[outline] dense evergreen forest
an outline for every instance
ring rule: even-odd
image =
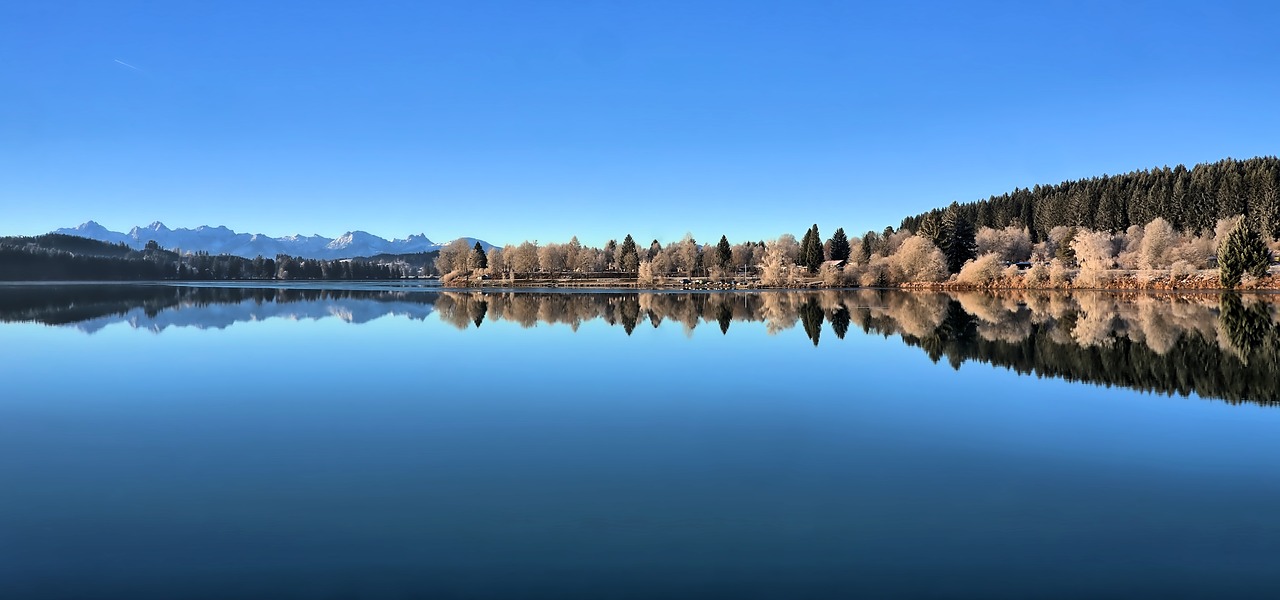
[[[0,281],[125,281],[170,280],[210,281],[225,280],[368,280],[401,278],[404,274],[402,265],[364,260],[321,260],[281,255],[271,258],[248,259],[236,256],[201,253],[181,255],[150,243],[142,250],[134,250],[122,244],[111,244],[86,238],[59,234],[48,234],[40,236],[0,238]]]
[[[1114,232],[1122,231],[1133,225],[1145,225],[1159,216],[1181,232],[1211,232],[1219,219],[1242,215],[1258,231],[1272,238],[1280,238],[1280,159],[1272,156],[1241,160],[1227,159],[1190,168],[1181,165],[1065,182],[1055,185],[1037,185],[979,201],[957,205],[961,217],[977,228],[985,227],[999,229],[1012,225],[1029,227],[1033,242],[1047,239],[1050,230],[1057,226],[1075,227]],[[904,218],[900,228],[916,233],[929,218],[941,221],[945,208]]]

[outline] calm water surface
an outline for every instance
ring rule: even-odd
[[[664,597],[876,598],[1275,597],[1280,594],[1280,429],[1277,311],[1272,297],[844,292],[729,294],[452,293],[428,288],[211,288],[142,286],[0,286],[0,596],[18,598],[641,598]]]

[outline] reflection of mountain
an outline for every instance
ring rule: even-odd
[[[353,323],[364,323],[383,316],[398,315],[420,320],[432,313],[436,293],[376,290],[271,289],[230,287],[206,288],[155,285],[117,286],[70,285],[66,286],[28,286],[0,288],[0,321],[32,321],[55,325],[73,325],[84,332],[93,333],[110,324],[124,322],[134,327],[158,332],[170,327],[193,327],[203,329],[221,329],[238,322],[261,321],[274,318],[298,320],[334,317]]]
[[[170,327],[222,328],[237,322],[336,317],[351,323],[363,323],[389,314],[421,319],[435,312],[441,321],[462,329],[484,326],[485,322],[510,321],[527,328],[543,323],[577,326],[593,319],[620,326],[628,335],[645,324],[677,323],[688,332],[706,324],[727,335],[734,323],[761,322],[770,334],[800,325],[814,345],[832,339],[823,330],[842,340],[851,327],[886,336],[892,335],[957,368],[966,361],[986,362],[1023,373],[1168,394],[1196,394],[1235,402],[1280,403],[1280,330],[1274,298],[1237,296],[1027,292],[985,293],[916,293],[862,290],[845,291],[730,293],[650,293],[432,292],[389,289],[205,288],[157,285],[0,286],[0,321],[33,321],[56,325],[73,325],[90,333],[117,321],[158,332]]]

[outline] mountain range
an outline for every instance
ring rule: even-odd
[[[379,254],[405,254],[436,251],[446,245],[434,242],[423,234],[411,235],[404,239],[387,239],[362,231],[350,231],[336,238],[314,235],[308,236],[296,235],[273,238],[262,234],[239,233],[224,226],[171,229],[158,221],[146,226],[135,226],[127,233],[111,231],[92,220],[75,227],[57,229],[54,233],[83,237],[110,243],[121,243],[140,250],[152,239],[163,248],[184,252],[207,252],[211,254],[228,254],[249,258],[258,256],[273,257],[279,254],[310,258],[335,259],[373,256]],[[471,246],[478,241],[486,251],[494,246],[486,242],[472,238],[462,238]]]

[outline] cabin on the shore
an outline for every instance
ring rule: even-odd
[[[821,267],[825,268],[829,268],[837,270],[843,270],[847,264],[847,260],[828,260],[821,263]]]

